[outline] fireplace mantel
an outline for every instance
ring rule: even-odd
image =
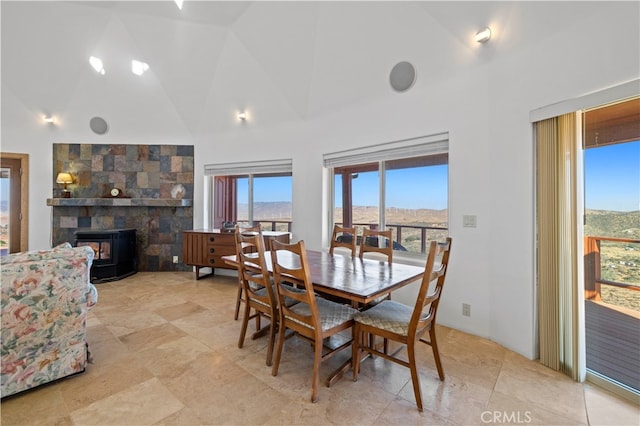
[[[47,206],[60,207],[74,207],[97,206],[132,207],[192,207],[192,199],[173,199],[137,198],[50,198],[46,200]]]

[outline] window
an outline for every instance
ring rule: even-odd
[[[379,222],[379,203],[378,188],[379,180],[378,163],[371,163],[358,166],[347,166],[334,168],[334,223],[349,227],[354,225],[376,226]]]
[[[237,180],[237,191],[236,204],[237,218],[232,222],[244,222],[250,224],[259,223],[263,229],[282,231],[289,231],[292,217],[292,180],[291,173],[270,175],[253,175],[238,177],[230,177]]]
[[[448,234],[448,134],[436,135],[374,146],[356,150],[324,155],[324,164],[333,170],[333,223],[359,228],[360,234],[363,227],[374,229],[389,229],[393,230],[394,250],[416,253],[425,253],[430,240],[444,240]]]
[[[244,224],[260,224],[264,230],[286,231],[290,232],[292,220],[292,173],[291,160],[274,160],[268,161],[245,163],[230,163],[205,166],[205,175],[210,176],[213,190],[212,205],[210,209],[212,216],[210,222],[215,227],[219,227],[226,221]]]

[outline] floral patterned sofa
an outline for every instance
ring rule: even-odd
[[[0,397],[5,397],[85,370],[88,359],[88,347],[86,337],[86,322],[88,310],[97,302],[97,290],[89,280],[94,254],[90,247],[73,247],[66,243],[50,250],[32,251],[12,254],[0,258],[1,300],[1,379]]]

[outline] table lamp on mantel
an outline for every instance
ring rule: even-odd
[[[71,194],[67,187],[68,184],[73,182],[73,180],[71,174],[66,172],[61,172],[57,174],[56,183],[60,184],[64,184],[64,188],[62,192],[62,198],[71,198]]]

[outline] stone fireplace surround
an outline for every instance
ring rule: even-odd
[[[173,256],[182,257],[182,230],[193,229],[193,212],[192,208],[194,167],[194,146],[161,145],[53,144],[53,170],[52,183],[54,198],[47,199],[47,205],[52,206],[52,246],[68,241],[74,245],[76,231],[135,228],[137,232],[138,271],[189,271],[192,267],[179,263],[173,263]],[[57,174],[62,171],[71,172],[75,182],[68,186],[73,198],[61,198],[61,187],[55,182]],[[112,198],[108,196],[110,190],[115,187],[121,189],[126,198]]]

